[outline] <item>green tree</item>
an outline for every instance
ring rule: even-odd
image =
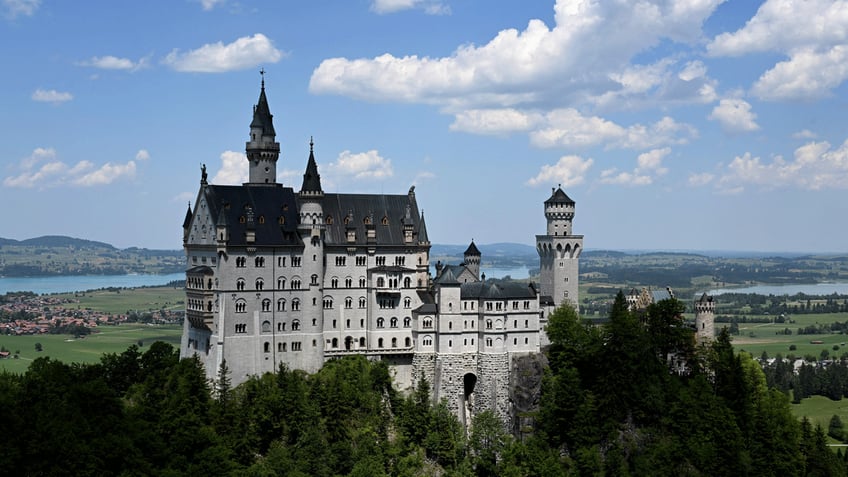
[[[499,461],[503,453],[511,443],[511,436],[506,432],[504,425],[494,412],[490,410],[486,410],[473,416],[470,434],[468,440],[468,449],[476,475],[482,477],[499,475]]]
[[[828,431],[828,435],[833,438],[841,441],[844,440],[844,429],[843,424],[839,416],[834,414],[831,418],[829,422]]]

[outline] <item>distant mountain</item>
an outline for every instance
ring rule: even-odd
[[[66,236],[50,235],[16,241],[7,245],[33,246],[50,247],[64,247],[87,248],[98,248],[115,249],[115,247],[107,243],[82,239],[74,238]]]

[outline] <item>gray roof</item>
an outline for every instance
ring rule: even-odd
[[[295,194],[291,188],[279,186],[244,186],[208,185],[200,189],[206,198],[211,216],[216,219],[216,225],[225,225],[229,227],[229,246],[264,245],[277,245],[281,246],[302,244],[297,233],[298,208]],[[255,230],[255,242],[249,245],[245,239],[248,228]],[[252,214],[253,218],[252,224],[249,219]]]
[[[546,205],[550,203],[561,203],[573,205],[576,203],[570,198],[567,195],[559,186],[557,189],[553,190],[550,198],[545,201]]]
[[[320,181],[320,175],[318,172],[318,168],[314,157],[312,141],[310,139],[310,152],[306,170],[303,176],[303,182],[301,190],[301,193],[306,192],[322,192],[322,189]]]
[[[536,297],[537,291],[533,283],[527,284],[519,282],[503,281],[483,281],[466,283],[461,285],[461,299],[532,299]]]
[[[465,256],[471,255],[475,256],[479,256],[482,254],[476,246],[473,240],[472,241],[469,246],[464,253]]]
[[[666,289],[662,290],[652,290],[651,292],[653,303],[657,303],[663,300],[674,298],[672,294]]]
[[[340,194],[332,193],[323,195],[323,211],[327,222],[326,227],[326,242],[331,245],[347,245],[347,229],[355,229],[356,245],[363,245],[367,243],[367,229],[373,226],[376,236],[376,244],[381,245],[405,245],[404,232],[404,225],[412,226],[413,233],[413,242],[416,246],[420,240],[420,218],[416,201],[414,195],[360,194]],[[408,205],[411,223],[404,224],[407,211]],[[419,236],[415,237],[415,223],[419,224]],[[366,219],[371,221],[371,225],[366,225]]]
[[[263,78],[260,96],[258,102],[254,107],[253,114],[253,119],[250,125],[251,128],[257,127],[262,128],[264,136],[276,136],[273,124],[273,116],[270,111],[265,92],[264,84],[264,80]]]

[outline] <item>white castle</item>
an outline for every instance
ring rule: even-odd
[[[539,353],[547,341],[544,329],[550,311],[565,299],[577,305],[578,276],[582,237],[571,234],[575,203],[558,187],[544,204],[548,234],[536,236],[541,268],[540,285],[487,280],[480,273],[481,254],[472,240],[461,266],[437,266],[434,278],[430,273],[430,240],[413,188],[401,195],[325,193],[322,188],[312,141],[300,191],[277,182],[276,167],[280,154],[263,80],[259,99],[254,109],[246,151],[250,182],[237,186],[208,184],[204,166],[194,207],[189,206],[182,229],[186,260],[186,317],[181,343],[181,356],[198,355],[210,380],[215,380],[224,361],[234,386],[254,375],[276,371],[280,365],[315,373],[327,360],[351,354],[388,362],[399,390],[411,389],[422,376],[431,384],[435,400],[445,399],[463,423],[479,410],[492,409],[507,422],[510,415],[510,370],[517,357]]]

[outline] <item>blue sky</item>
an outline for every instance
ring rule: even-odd
[[[577,204],[574,232],[583,234],[588,249],[656,249],[847,252],[846,190],[848,186],[848,1],[730,0],[527,0],[523,1],[459,0],[243,1],[224,0],[106,1],[0,0],[0,125],[1,237],[21,239],[52,233],[105,241],[120,247],[181,248],[181,221],[198,188],[201,163],[206,163],[212,183],[236,184],[246,180],[247,165],[243,155],[253,106],[258,98],[261,67],[282,153],[277,181],[299,189],[312,137],[326,192],[405,193],[413,184],[433,242],[447,244],[514,242],[531,244],[545,230],[542,203],[559,183]]]

